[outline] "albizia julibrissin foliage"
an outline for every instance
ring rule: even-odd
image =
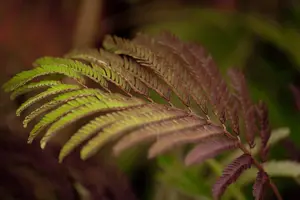
[[[15,76],[4,85],[5,91],[12,93],[10,98],[14,99],[23,94],[37,90],[41,92],[31,97],[20,106],[17,111],[18,116],[27,111],[27,115],[23,122],[25,128],[39,116],[43,116],[31,130],[28,141],[30,143],[38,136],[45,132],[40,142],[42,148],[58,134],[63,134],[64,128],[83,119],[91,120],[80,127],[63,146],[60,152],[59,158],[60,162],[76,148],[81,148],[80,154],[82,159],[87,159],[109,144],[113,144],[113,151],[116,155],[131,147],[144,142],[153,142],[148,153],[150,159],[178,146],[191,143],[196,145],[186,156],[185,161],[187,165],[198,164],[223,152],[235,149],[241,149],[242,155],[225,168],[223,174],[212,188],[214,199],[219,199],[229,185],[235,181],[244,171],[253,166],[259,170],[253,193],[256,199],[261,199],[264,186],[270,185],[280,200],[281,196],[258,161],[253,158],[249,149],[254,147],[254,138],[256,134],[262,138],[261,157],[265,160],[268,148],[267,144],[270,133],[267,108],[263,103],[256,104],[251,101],[246,82],[242,72],[237,69],[230,69],[228,73],[229,83],[222,76],[211,56],[200,45],[183,42],[170,33],[164,32],[156,36],[152,37],[143,34],[139,34],[131,40],[124,39],[114,36],[106,36],[101,49],[74,50],[63,58],[45,57],[36,60],[32,70],[21,72]],[[150,91],[155,92],[169,104],[159,104],[150,99]],[[177,96],[181,102],[185,105],[186,109],[175,108],[170,101],[172,96]],[[44,99],[48,99],[32,111],[28,113],[28,108]],[[87,81],[92,81],[98,84],[99,88],[88,88]],[[75,80],[75,84],[65,83],[63,77],[68,77]],[[250,147],[245,147],[242,142],[245,138]],[[195,104],[203,113],[196,113]]]

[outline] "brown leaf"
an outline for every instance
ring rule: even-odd
[[[250,95],[248,89],[244,74],[243,75],[242,71],[236,68],[231,68],[233,69],[228,70],[228,76],[230,77],[231,81],[231,85],[235,92],[240,105],[241,111],[242,120],[243,120],[245,127],[245,136],[248,143],[250,147],[254,147],[254,142],[255,134],[257,131],[257,127],[255,119],[255,113],[256,113],[254,104],[252,103]]]
[[[123,151],[138,144],[146,141],[150,141],[156,139],[160,141],[166,136],[172,135],[176,137],[184,134],[191,129],[194,130],[199,127],[203,126],[207,123],[205,119],[202,119],[192,115],[193,116],[188,116],[176,119],[172,119],[163,121],[145,126],[143,128],[135,130],[128,134],[118,141],[116,145],[114,145],[113,149],[115,154],[118,155]]]
[[[268,109],[265,103],[261,101],[260,101],[257,107],[257,112],[260,125],[260,132],[259,132],[261,140],[261,146],[260,153],[263,161],[265,161],[267,156],[268,151],[266,151],[269,138],[270,138],[271,130],[269,123],[268,114]]]
[[[238,177],[242,174],[243,171],[251,167],[252,163],[252,159],[251,155],[247,154],[244,154],[237,158],[223,170],[223,174],[222,175],[217,181],[214,185],[212,191],[213,191],[213,195],[215,199],[219,199],[225,191],[229,185],[236,181]]]
[[[224,131],[221,127],[213,125],[204,125],[206,126],[201,125],[195,129],[189,129],[175,132],[174,134],[168,135],[160,139],[150,147],[150,149],[148,155],[149,159],[157,156],[168,150],[173,148],[173,147],[189,143],[194,143],[204,141],[213,137],[222,137],[224,133]]]
[[[256,180],[253,186],[253,195],[255,198],[255,200],[262,200],[263,198],[263,196],[266,184],[268,180],[268,176],[265,172],[259,171],[257,174]]]
[[[204,141],[199,144],[191,150],[188,154],[185,159],[185,164],[188,165],[197,164],[195,163],[200,163],[207,159],[212,158],[225,151],[230,149],[234,149],[237,148],[238,141],[230,138],[224,135],[223,135],[219,137],[214,137]]]

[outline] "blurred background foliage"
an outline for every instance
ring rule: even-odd
[[[297,163],[300,159],[300,44],[300,2],[295,0],[147,0],[12,0],[1,2],[0,11],[0,61],[2,69],[0,78],[2,83],[14,74],[22,70],[30,68],[33,61],[37,58],[43,56],[61,56],[73,48],[86,46],[99,48],[104,34],[114,34],[124,37],[131,37],[138,32],[143,32],[151,34],[165,30],[169,30],[184,40],[202,44],[212,55],[223,73],[230,67],[239,67],[244,69],[253,100],[263,99],[269,105],[271,126],[275,131],[274,137],[278,137],[272,145],[270,160],[289,160],[293,162],[267,166],[275,178],[284,199],[296,199],[299,194],[300,168]],[[128,151],[117,160],[117,164],[128,177],[138,199],[170,200],[211,199],[211,185],[226,162],[226,157],[208,161],[203,165],[191,168],[184,168],[180,160],[180,152],[173,152],[159,158],[155,161],[148,161],[141,147]],[[21,126],[18,118],[14,117],[15,106],[20,102],[10,102],[7,96],[1,92],[1,126],[10,131],[26,137],[27,133]],[[254,179],[250,171],[241,181],[231,187],[223,199],[252,199],[250,182]],[[266,199],[274,199],[271,193]],[[50,199],[40,196],[36,199]],[[106,159],[110,161],[114,163],[114,159]]]

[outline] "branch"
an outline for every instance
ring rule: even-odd
[[[283,199],[280,194],[277,187],[276,186],[268,176],[269,182],[269,184],[271,188],[276,196],[278,200],[283,200]],[[258,161],[253,158],[253,163],[258,170],[264,172],[266,172],[263,167]],[[248,154],[252,156],[251,152],[247,150],[243,144],[242,144],[240,140],[239,143],[239,147],[243,152]]]

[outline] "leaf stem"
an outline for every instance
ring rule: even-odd
[[[238,141],[238,147],[246,154],[250,155],[252,157],[253,163],[259,171],[266,172],[261,164],[256,160],[254,158],[251,153],[244,145],[241,141],[239,137],[238,136],[236,137],[232,135],[232,134],[228,132],[225,125],[223,125],[225,135],[232,139],[234,139]],[[283,200],[283,199],[280,194],[277,187],[272,181],[270,178],[271,177],[268,177],[269,183],[270,186],[276,196],[277,199],[279,200]]]
[[[277,187],[276,186],[271,180],[269,177],[269,184],[272,189],[274,192],[278,200],[282,200],[282,198],[279,192]]]
[[[241,141],[239,137],[240,136],[234,136],[229,132],[227,130],[225,124],[222,123],[223,128],[224,130],[224,134],[229,137],[229,138],[234,139],[238,141],[237,145],[239,149],[240,149],[246,154],[250,155],[252,157],[253,163],[259,171],[266,172],[261,164],[256,160],[254,158],[251,153],[244,145]],[[280,194],[277,187],[272,181],[268,175],[269,184],[275,195],[278,200],[283,200],[283,199]]]
[[[251,155],[253,162],[253,163],[259,171],[265,172],[264,168],[263,167],[257,160],[255,160],[251,154],[251,152],[247,149],[245,147],[239,139],[238,147],[246,154],[247,154]],[[271,188],[276,196],[278,200],[283,200],[279,192],[277,187],[272,181],[269,176],[268,178],[269,180],[269,184]],[[229,132],[226,133],[230,134]]]

